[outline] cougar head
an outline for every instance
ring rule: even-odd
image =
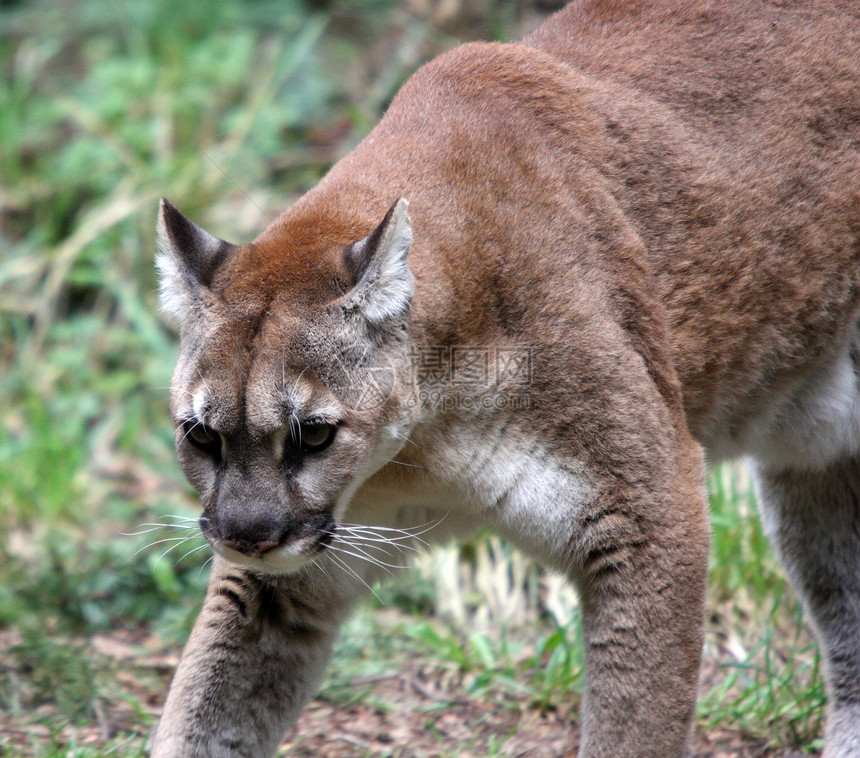
[[[355,490],[403,446],[412,415],[409,328],[413,278],[406,261],[412,237],[406,201],[400,198],[371,233],[361,221],[303,216],[281,218],[254,242],[239,247],[211,236],[162,199],[158,224],[162,308],[180,324],[181,348],[171,387],[171,405],[178,458],[185,475],[199,493],[204,511],[199,523],[210,545],[223,557],[267,573],[290,573],[314,558],[328,546]]]

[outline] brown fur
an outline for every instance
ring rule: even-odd
[[[860,7],[849,1],[619,2],[595,0],[571,3],[518,45],[466,44],[423,67],[402,88],[379,125],[313,189],[248,246],[229,247],[162,210],[163,239],[180,275],[168,275],[183,325],[183,353],[173,390],[181,461],[204,501],[209,541],[242,545],[244,571],[268,573],[261,546],[310,538],[348,512],[354,522],[404,526],[452,508],[471,524],[483,521],[569,575],[582,591],[588,677],[581,756],[681,756],[692,720],[700,653],[707,542],[701,447],[714,459],[746,454],[757,459],[767,523],[812,615],[830,671],[829,757],[860,756],[860,527],[857,491],[860,403],[856,374],[860,265]],[[288,576],[263,578],[273,601],[260,612],[259,589],[241,588],[242,572],[222,563],[171,693],[156,743],[155,755],[266,755],[312,690],[351,592],[307,563]],[[405,378],[409,352],[423,346],[529,347],[532,382],[515,390],[529,402],[517,411],[415,407],[424,387]],[[325,455],[300,457],[286,479],[266,446],[286,419],[257,405],[290,385],[329,405],[341,426]],[[346,378],[352,390],[374,380],[360,361],[341,361],[356,345],[393,369],[391,390],[380,408],[352,407],[330,389]],[[201,392],[208,383],[206,423],[224,442],[223,477],[185,443],[186,419],[204,422],[185,398]],[[827,533],[796,503],[815,503],[856,536],[830,557]],[[230,681],[250,687],[264,661],[278,696],[233,697]],[[273,636],[270,647],[237,641],[228,618],[240,611],[244,624]],[[220,661],[221,634],[235,651],[224,671]],[[217,255],[218,267],[196,264],[201,250]],[[798,550],[804,534],[814,536],[810,559]],[[253,737],[237,728],[243,713],[254,724]],[[409,199],[410,238],[403,204],[391,205],[399,196]],[[448,399],[460,391],[450,380],[440,391]],[[409,275],[400,257],[411,241]],[[246,598],[225,609],[223,595]]]

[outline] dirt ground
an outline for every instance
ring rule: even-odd
[[[464,699],[436,672],[417,665],[412,669],[376,682],[373,687],[374,699],[392,706],[391,711],[363,704],[338,708],[317,699],[309,706],[283,745],[288,756],[346,758],[362,756],[390,756],[394,758],[435,758],[448,755],[462,758],[495,755],[511,758],[558,758],[575,755],[579,745],[578,702],[572,705],[572,710],[554,710],[544,714],[524,702],[520,708],[498,708],[494,703]],[[712,732],[694,735],[691,758],[802,758],[799,752],[769,749],[763,742],[738,733]]]
[[[456,669],[414,659],[399,667],[399,672],[352,680],[336,704],[320,698],[314,699],[282,744],[281,756],[341,758],[468,758],[492,755],[508,758],[557,758],[576,755],[579,735],[577,695],[564,709],[558,708],[543,713],[530,702],[525,686],[521,697],[469,696]],[[18,718],[0,708],[0,757],[44,755],[48,745],[76,745],[70,755],[137,755],[149,727],[146,722],[157,718],[169,679],[179,658],[174,650],[165,651],[156,638],[142,639],[124,631],[113,635],[100,635],[90,640],[93,653],[111,665],[114,692],[93,702],[94,719],[82,725],[57,728],[56,706],[50,703],[37,704]],[[692,756],[698,758],[802,758],[798,752],[768,748],[763,742],[739,732],[712,732],[694,735]],[[0,667],[12,672],[13,660],[7,653],[17,642],[14,632],[0,632]],[[710,678],[707,661],[702,678],[704,694]],[[26,700],[26,682],[19,678],[19,695]],[[76,752],[81,748],[91,748],[94,752]]]

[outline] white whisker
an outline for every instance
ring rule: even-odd
[[[282,391],[286,400],[290,403],[291,415],[296,415],[296,409],[292,399],[296,397],[296,392],[299,383],[304,373],[310,368],[309,364],[305,366],[297,376],[291,389],[288,393],[286,390],[283,357],[282,355]]]
[[[389,459],[384,463],[388,464],[389,463],[391,464],[420,469],[425,469],[425,467],[421,465],[416,464],[412,464],[400,461],[393,459]]]
[[[201,372],[199,366],[196,369],[198,375],[206,392],[211,395],[210,387]]]
[[[404,568],[401,566],[391,566],[380,558],[362,549],[360,545],[349,542],[341,542],[340,545],[330,544],[329,548],[352,556],[360,560],[364,560],[375,565],[382,567],[399,568]],[[351,548],[353,552],[345,548]]]
[[[205,542],[205,543],[192,549],[184,554],[184,555],[177,560],[177,565],[185,558],[209,546],[209,542]]]
[[[180,544],[192,538],[194,535],[187,535],[183,537],[165,538],[145,545],[137,550],[130,556],[129,560],[135,557],[142,552],[159,544],[162,544],[168,542],[177,542]],[[179,546],[177,545],[173,545],[170,549]]]
[[[359,574],[342,559],[330,552],[327,552],[329,557],[354,577],[370,591],[377,599],[381,604],[382,601],[378,594],[373,589]]]
[[[394,569],[404,569],[409,567],[403,565],[391,564],[364,552],[358,546],[352,545],[350,546],[359,551],[357,554],[341,547],[337,547],[333,545],[329,545],[329,549],[358,559],[387,570],[391,568]]]
[[[380,543],[387,544],[393,547],[401,550],[405,549],[417,552],[417,548],[409,543],[413,541],[417,542],[425,547],[429,547],[428,543],[419,537],[411,535],[407,536],[399,536],[389,537],[371,532],[363,532],[348,530],[340,530],[340,537],[346,537],[355,541],[361,541],[371,543]]]
[[[176,514],[167,514],[162,517],[166,521],[158,522],[147,522],[139,524],[134,531],[120,534],[126,536],[132,537],[172,530],[179,530],[183,533],[178,536],[168,536],[145,544],[140,547],[130,556],[129,561],[147,550],[160,544],[173,543],[156,561],[155,565],[171,551],[193,539],[203,536],[196,519]]]
[[[203,569],[214,559],[215,555],[214,551],[213,553],[202,565],[199,570],[198,575],[202,574]]]
[[[407,443],[412,444],[418,451],[422,449],[411,439],[405,435],[398,434],[394,432],[395,437],[402,440]]]
[[[441,524],[447,514],[443,517],[434,521],[430,521],[408,528],[400,528],[378,525],[374,525],[351,523],[345,523],[343,526],[358,528],[372,529],[380,531],[390,531],[412,536],[416,534],[422,534]]]
[[[332,579],[329,569],[324,560],[320,559],[314,562],[313,565],[316,568],[328,579]]]
[[[401,552],[407,550],[418,553],[418,549],[411,545],[401,543],[408,538],[403,537],[391,539],[385,538],[376,538],[358,534],[359,535],[349,534],[344,536],[342,532],[337,537],[348,545],[357,544],[367,547],[369,549],[381,550],[385,549],[376,545],[387,545]]]
[[[293,444],[300,448],[301,444],[301,424],[297,415],[293,411],[288,418],[291,437]]]
[[[411,540],[413,539],[425,546],[429,547],[429,544],[424,540],[420,538],[420,535],[427,533],[441,524],[447,514],[438,520],[418,525],[409,529],[396,528],[374,525],[370,526],[361,524],[355,524],[347,523],[338,525],[338,529],[343,529],[351,532],[357,536],[361,536],[361,531],[381,539],[388,539],[392,541]],[[398,535],[397,537],[388,537],[380,532],[391,532]]]
[[[294,395],[302,376],[310,367],[310,365],[306,365],[302,370],[297,377],[291,390],[289,394]]]
[[[194,530],[198,528],[196,524],[192,525],[160,523],[145,523],[140,525],[136,528],[145,527],[150,527],[136,532],[126,533],[120,532],[120,536],[138,536],[160,530],[165,529],[175,529]]]
[[[192,538],[192,535],[184,538],[178,543],[170,547],[161,554],[154,564],[153,568],[155,568],[158,564],[167,554],[171,552],[178,547],[179,547],[185,542]]]
[[[405,535],[400,535],[389,537],[381,534],[370,529],[360,529],[353,527],[338,526],[338,532],[346,532],[354,536],[365,538],[366,534],[368,539],[372,538],[376,541],[382,541],[391,543],[408,541],[416,536],[411,534]]]
[[[202,426],[202,422],[195,418],[195,423],[189,427],[181,439],[179,444],[183,443],[190,433],[195,430],[198,426]]]

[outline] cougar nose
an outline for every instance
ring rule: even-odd
[[[277,546],[281,543],[271,540],[266,540],[252,543],[239,540],[222,539],[221,541],[224,546],[251,557],[258,557]]]

